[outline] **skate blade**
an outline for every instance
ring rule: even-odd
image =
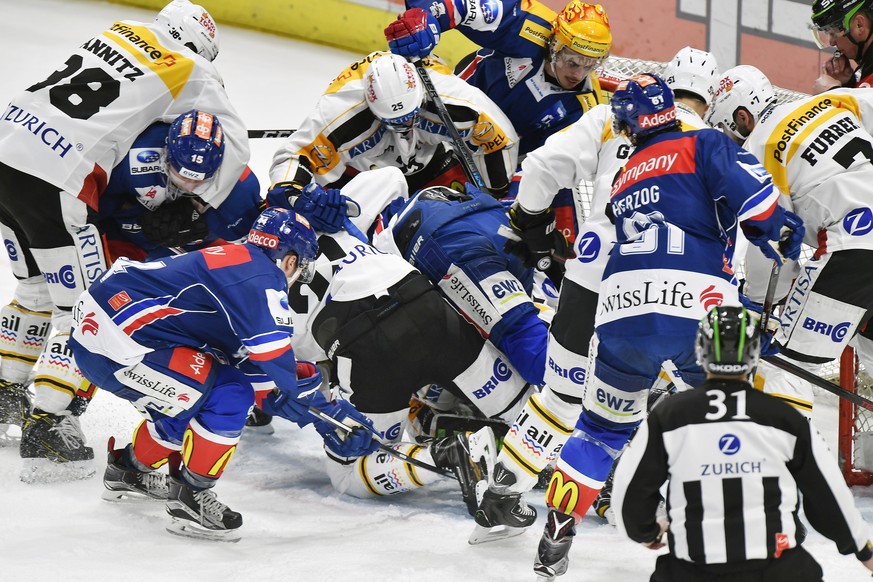
[[[47,484],[88,479],[96,475],[96,466],[93,460],[83,461],[73,461],[62,463],[57,463],[43,458],[27,458],[22,460],[22,466],[19,477],[22,482],[30,484]]]
[[[106,501],[116,503],[135,503],[152,502],[156,501],[161,502],[166,502],[166,497],[162,498],[154,497],[142,493],[129,491],[115,491],[106,489],[101,494],[101,498]]]
[[[266,425],[258,426],[252,426],[246,425],[243,431],[243,435],[267,436],[275,434],[275,428],[270,424]]]
[[[165,528],[168,532],[174,535],[207,541],[227,542],[232,543],[238,542],[241,538],[241,533],[237,530],[212,530],[204,528],[190,521],[173,517],[171,517],[171,523]]]
[[[5,447],[20,446],[21,432],[20,426],[13,424],[0,424],[0,447]]]
[[[477,545],[514,537],[523,534],[528,528],[519,528],[501,525],[490,528],[477,525],[467,541],[471,545]]]

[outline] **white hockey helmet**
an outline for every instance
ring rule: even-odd
[[[686,91],[698,96],[706,103],[709,104],[716,91],[719,78],[718,65],[715,56],[711,53],[686,46],[679,51],[668,64],[663,73],[663,77],[668,86],[674,91]]]
[[[776,103],[777,97],[774,89],[768,78],[756,67],[748,65],[739,65],[728,70],[721,78],[715,95],[706,116],[707,123],[714,128],[721,128],[742,142],[747,136],[740,135],[733,115],[739,107],[745,108],[757,122],[764,111],[771,105]]]
[[[411,129],[424,97],[424,90],[414,66],[402,57],[391,53],[383,53],[373,60],[364,76],[364,90],[367,103],[372,113],[383,122],[383,126],[391,130],[404,131]]]
[[[208,60],[213,62],[219,51],[219,39],[217,27],[211,16],[202,6],[192,3],[188,0],[173,0],[160,11],[154,21],[160,28],[164,30],[173,38]]]

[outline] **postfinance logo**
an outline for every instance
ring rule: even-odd
[[[153,33],[148,28],[140,26],[132,26],[116,21],[109,30],[104,32],[103,36],[111,39],[123,49],[130,53],[134,58],[160,78],[175,99],[187,83],[194,66],[194,61],[161,45]]]

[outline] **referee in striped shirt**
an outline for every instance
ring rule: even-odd
[[[666,531],[669,553],[660,556],[650,582],[822,581],[822,569],[801,546],[805,533],[797,515],[802,497],[806,518],[818,532],[835,542],[841,554],[853,554],[873,572],[873,548],[869,539],[869,528],[854,504],[852,495],[823,439],[804,417],[784,402],[755,390],[747,379],[758,362],[761,340],[756,318],[742,307],[714,307],[700,323],[695,352],[708,377],[703,386],[671,397],[651,412],[622,456],[616,469],[612,502],[618,526],[632,539],[653,549],[663,548],[662,536]],[[668,523],[656,521],[660,487],[667,481]]]

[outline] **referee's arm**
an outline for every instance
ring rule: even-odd
[[[661,534],[661,529],[656,520],[656,512],[661,499],[659,489],[667,481],[668,475],[667,457],[655,410],[640,426],[628,447],[623,453],[616,468],[611,502],[619,530],[636,542],[647,544],[657,540]]]

